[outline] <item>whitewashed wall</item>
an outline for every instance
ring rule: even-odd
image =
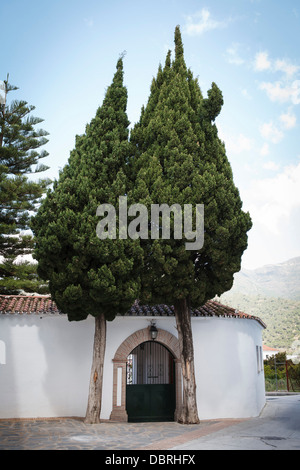
[[[86,401],[89,383],[89,375],[91,364],[94,322],[89,320],[84,323],[70,323],[65,316],[56,316],[16,315],[6,315],[0,318],[0,339],[5,343],[6,363],[0,366],[0,418],[29,417],[80,416],[85,415]]]
[[[56,417],[61,416],[84,416],[86,411],[94,332],[94,319],[90,318],[81,322],[68,322],[67,316],[51,315],[1,315],[0,320],[0,418]],[[265,402],[264,379],[263,372],[257,372],[256,345],[261,346],[262,327],[255,320],[201,317],[192,319],[195,353],[198,407],[200,419],[230,418],[258,416]],[[131,334],[148,326],[152,317],[119,317],[108,323],[104,375],[104,383],[101,419],[109,419],[112,408],[113,368],[112,360],[119,345]],[[174,318],[155,317],[157,327],[168,331],[177,337]]]
[[[253,320],[228,318],[198,318],[193,320],[193,326],[195,357],[197,389],[197,398],[199,415],[202,419],[225,418],[241,418],[258,416],[265,403],[265,389],[263,365],[258,373],[256,350],[256,346],[262,347],[262,328],[259,323]]]

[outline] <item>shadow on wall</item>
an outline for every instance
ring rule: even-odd
[[[13,318],[2,318],[0,328],[0,418],[18,417],[19,413],[18,405],[16,381],[15,363],[15,359],[12,335],[12,328],[15,323]]]
[[[41,318],[39,326],[39,338],[44,350],[46,364],[46,368],[43,380],[43,390],[48,399],[51,410],[52,416],[85,416],[88,397],[89,383],[92,359],[94,332],[94,318],[90,317],[83,321],[77,322],[69,322],[66,315],[51,317],[49,316]]]
[[[71,416],[84,416],[86,411],[92,355],[94,328],[94,318],[79,322],[69,322],[66,315],[46,315],[42,316],[32,315],[5,315],[0,320],[0,418],[25,418]]]

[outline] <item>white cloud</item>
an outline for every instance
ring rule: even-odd
[[[279,165],[272,161],[269,161],[264,164],[263,163],[263,168],[267,170],[275,171],[279,170]]]
[[[260,155],[264,156],[268,155],[270,150],[269,149],[269,145],[268,143],[264,143],[260,151]]]
[[[285,60],[276,59],[274,67],[276,71],[281,71],[285,73],[287,77],[291,77],[295,75],[298,71],[300,67],[296,65],[291,64]]]
[[[260,84],[260,89],[264,90],[267,94],[271,101],[276,102],[284,103],[286,102],[290,102],[295,105],[300,104],[300,80],[296,80],[291,83],[285,84],[281,81],[277,81],[273,83],[271,82],[264,82]]]
[[[266,71],[274,73],[282,72],[279,80],[260,83],[259,88],[265,91],[270,100],[274,102],[284,103],[289,102],[294,105],[300,104],[300,80],[294,80],[295,76],[300,69],[300,66],[293,64],[287,59],[270,59],[267,52],[260,52],[256,54],[254,62],[254,70],[259,72]]]
[[[271,69],[271,63],[268,57],[268,53],[266,52],[259,52],[261,53],[257,53],[255,57],[254,67],[256,71],[262,71]]]
[[[227,26],[229,20],[219,21],[212,18],[210,13],[207,8],[203,8],[201,11],[189,16],[186,18],[187,22],[185,26],[185,30],[186,34],[191,35],[200,35],[208,31],[225,27]]]
[[[236,43],[231,46],[232,47],[227,48],[225,56],[228,63],[236,65],[241,65],[245,62],[244,59],[241,58],[239,52],[238,53],[239,46],[240,45]]]
[[[252,149],[253,145],[252,139],[249,138],[241,133],[237,136],[238,137],[226,136],[223,140],[225,141],[227,152],[230,154],[240,154],[240,153],[249,151]]]
[[[284,137],[284,130],[288,130],[294,128],[296,125],[296,115],[289,109],[286,113],[282,113],[279,118],[280,124],[276,125],[273,121],[267,122],[261,125],[259,129],[261,135],[267,142],[264,143],[260,151],[261,156],[265,156],[269,154],[269,142],[274,144],[278,144]]]
[[[252,97],[248,91],[247,89],[243,89],[242,88],[241,93],[246,99],[251,100],[252,98]]]
[[[272,122],[264,123],[260,128],[260,132],[263,138],[275,144],[279,143],[283,138],[284,136],[283,132],[271,121]]]
[[[289,111],[286,113],[281,114],[280,119],[285,129],[290,129],[296,126],[296,115],[291,112],[291,110],[287,110]]]
[[[289,60],[283,59],[277,59],[273,60],[269,58],[268,52],[260,52],[256,54],[254,61],[254,69],[257,71],[264,71],[269,70],[273,72],[283,72],[288,80],[290,79],[299,71],[300,67],[297,65],[292,64]]]
[[[284,226],[286,226],[288,219],[291,215],[293,210],[300,208],[300,163],[298,164],[285,167],[283,171],[272,178],[269,178],[253,181],[250,189],[244,192],[244,197],[247,202],[247,210],[249,210],[254,223],[259,224],[274,234],[279,234]]]

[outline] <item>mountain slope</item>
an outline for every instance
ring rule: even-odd
[[[266,265],[260,268],[253,270],[243,270],[235,275],[234,285],[230,292],[237,292],[249,295],[262,295],[270,297],[280,297],[289,299],[300,300],[300,256],[279,264],[271,265]]]
[[[232,289],[220,297],[220,301],[225,304],[238,309],[252,315],[260,317],[266,324],[267,328],[263,333],[263,339],[264,343],[271,347],[278,348],[289,351],[293,342],[300,338],[300,256],[280,264],[264,266],[254,270],[243,270],[235,275],[235,281]]]

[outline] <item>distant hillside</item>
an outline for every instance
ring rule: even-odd
[[[247,295],[262,295],[270,297],[280,297],[289,299],[300,300],[300,257],[297,257],[280,264],[268,265],[252,270],[243,270],[235,275],[234,285],[230,292],[246,294]]]
[[[264,343],[271,347],[289,350],[293,341],[300,338],[300,256],[280,264],[264,266],[254,270],[243,270],[235,275],[234,287],[231,290],[220,297],[220,301],[223,303],[250,314],[260,317],[266,323],[267,328],[263,333],[263,339]]]

